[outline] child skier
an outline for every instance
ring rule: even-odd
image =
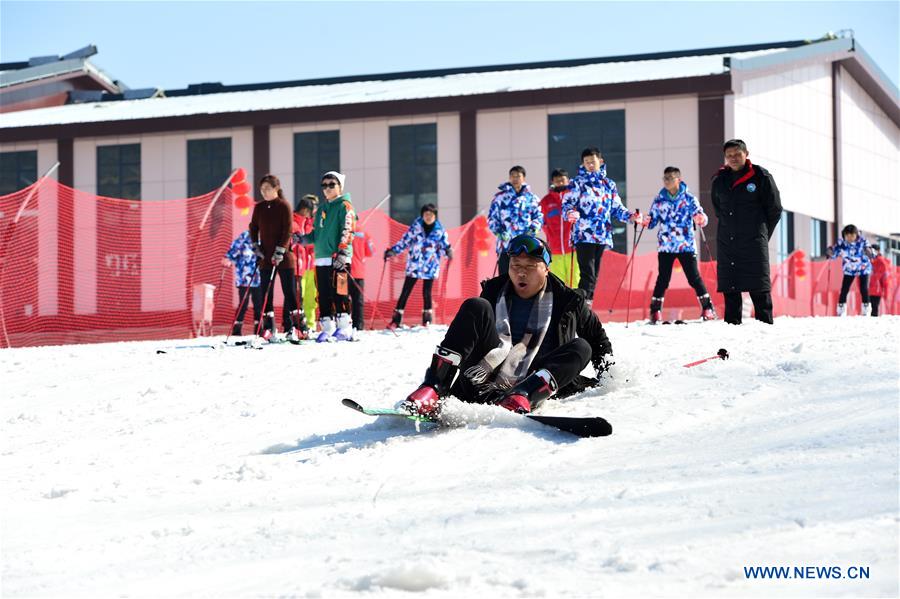
[[[689,191],[682,179],[680,169],[670,166],[665,168],[663,178],[664,186],[652,202],[648,214],[644,219],[644,225],[651,230],[659,225],[658,238],[658,276],[654,287],[650,305],[650,324],[657,324],[661,319],[661,313],[665,292],[670,282],[673,264],[677,258],[681,265],[688,282],[695,291],[701,308],[701,319],[706,320],[716,319],[715,311],[708,292],[698,270],[694,237],[694,225],[701,227],[707,226],[708,220],[698,200]]]
[[[233,242],[222,261],[224,266],[234,265],[235,285],[239,291],[238,298],[240,308],[236,315],[231,334],[233,336],[240,336],[244,317],[248,306],[252,300],[254,318],[253,331],[257,330],[261,314],[262,294],[259,271],[256,265],[256,259],[249,231],[245,229]]]
[[[391,321],[387,328],[396,329],[401,324],[406,303],[417,280],[421,279],[423,283],[423,306],[422,323],[425,327],[433,320],[432,301],[432,289],[433,283],[440,273],[440,260],[444,256],[452,260],[452,253],[447,234],[437,217],[438,211],[434,204],[423,205],[420,212],[421,216],[414,221],[398,242],[384,253],[385,261],[409,248],[406,270],[406,278]]]
[[[834,245],[826,249],[826,255],[829,260],[842,256],[843,279],[837,309],[837,316],[846,316],[846,299],[854,278],[858,277],[860,293],[862,298],[862,306],[861,311],[863,315],[870,316],[869,277],[872,272],[872,264],[869,257],[871,251],[869,243],[859,232],[855,225],[849,224],[842,229],[842,239]]]
[[[634,221],[639,213],[629,211],[623,204],[618,194],[616,184],[606,176],[606,165],[598,148],[589,146],[582,153],[582,164],[576,177],[570,182],[568,190],[563,194],[563,210],[568,221],[573,224],[572,239],[580,271],[580,278],[578,287],[584,294],[589,308],[592,303],[603,253],[606,247],[613,247],[611,218],[624,222]]]
[[[525,181],[526,172],[523,166],[513,166],[509,172],[509,180],[498,187],[499,191],[493,197],[487,216],[488,227],[497,238],[496,247],[499,274],[507,274],[509,259],[506,250],[510,240],[515,236],[525,233],[536,235],[541,231],[543,223],[543,215],[538,197],[532,193],[530,186]]]
[[[871,314],[874,317],[879,316],[880,310],[880,305],[882,297],[890,297],[890,286],[892,266],[891,262],[881,254],[881,248],[877,245],[872,245],[873,256],[872,260],[873,266],[873,270],[870,288]]]

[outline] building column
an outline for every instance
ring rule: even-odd
[[[257,197],[257,202],[262,200],[258,187],[257,182],[261,177],[270,172],[270,129],[269,125],[253,126],[253,172],[247,175],[254,193]]]
[[[698,139],[699,197],[701,205],[709,218],[709,224],[704,231],[712,255],[707,251],[706,244],[701,244],[700,251],[701,260],[712,260],[716,258],[717,222],[711,199],[711,185],[713,177],[724,162],[723,157],[722,146],[725,140],[725,101],[724,96],[698,97]]]
[[[476,110],[468,110],[459,113],[460,133],[460,224],[465,223],[475,217],[478,211],[477,176],[477,143]]]
[[[842,211],[843,204],[842,199],[842,157],[841,112],[842,71],[840,63],[836,61],[832,63],[832,108],[833,130],[833,186],[834,220],[832,224],[832,240],[837,241],[840,237],[839,232],[840,224],[843,220]]]

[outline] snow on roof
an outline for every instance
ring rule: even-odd
[[[786,51],[782,48],[755,51],[616,62],[546,68],[511,69],[439,76],[287,87],[281,88],[123,101],[76,104],[0,114],[0,128],[7,128],[172,117],[194,115],[272,110],[434,98],[657,80],[721,74],[727,72],[725,57],[748,58]]]

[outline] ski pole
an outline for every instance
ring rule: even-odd
[[[386,272],[386,267],[387,259],[383,263],[382,271],[379,279],[379,283],[376,292],[376,297],[374,305],[372,317],[371,316],[373,327],[377,319],[378,309],[378,303],[380,299],[382,285],[383,285],[384,276]]]
[[[632,250],[632,262],[629,280],[629,285],[628,298],[626,308],[626,321],[625,326],[628,327],[630,316],[630,306],[633,286],[634,264],[634,258],[636,254],[637,243],[639,242],[638,231],[638,221],[640,218],[640,209],[635,210],[636,217],[634,223],[634,229],[635,241]]]
[[[609,309],[609,313],[612,314],[614,305],[620,290],[624,282],[625,277],[628,273],[629,268],[630,268],[634,258],[636,248],[640,240],[645,229],[646,228],[642,226],[637,235],[634,243],[633,244],[632,254],[627,263],[615,295]]]
[[[273,265],[273,266],[268,284],[267,284],[265,293],[263,297],[263,303],[261,316],[256,331],[256,337],[259,337],[266,317],[266,312],[268,305],[268,301],[269,293],[273,284],[277,268]],[[274,305],[273,307],[273,327],[274,325]],[[273,305],[274,303],[274,296],[273,298]]]
[[[719,359],[726,360],[729,358],[729,354],[727,350],[721,347],[718,351],[716,355],[693,362],[684,365],[682,366],[686,368],[690,368],[709,361]]]
[[[239,299],[239,303],[232,319],[232,328],[227,335],[224,343],[227,345],[227,343],[231,335],[231,330],[233,330],[233,323],[237,321],[237,317],[245,303],[250,296],[250,285],[258,272],[259,264],[257,263],[247,282],[246,290],[243,295]]]

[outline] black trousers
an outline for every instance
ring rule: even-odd
[[[335,278],[336,274],[333,268],[329,265],[325,266],[316,266],[316,275],[318,294],[320,318],[327,317],[333,317],[337,314],[350,312],[350,301],[348,295],[338,295],[335,286]],[[348,291],[352,284],[348,280]]]
[[[699,271],[695,254],[689,252],[677,253],[669,253],[659,252],[658,257],[658,276],[653,291],[653,297],[663,298],[670,282],[674,263],[676,258],[681,265],[688,282],[698,297],[708,293]]]
[[[879,315],[879,311],[881,296],[871,295],[870,294],[871,312],[871,316],[875,317]]]
[[[261,285],[256,287],[248,287],[244,286],[238,287],[239,293],[239,305],[241,306],[235,318],[236,322],[243,322],[248,307],[252,300],[254,322],[259,322],[261,315],[263,290]],[[248,291],[250,295],[249,299],[245,297]]]
[[[298,306],[295,293],[296,289],[295,282],[294,270],[290,268],[285,268],[281,269],[276,269],[280,283],[284,299],[282,314],[283,331],[287,332],[293,327],[290,315]],[[260,267],[261,285],[268,286],[268,295],[265,303],[266,311],[274,313],[274,284],[270,286],[269,282],[272,275],[272,271],[271,267],[268,268]]]
[[[363,279],[352,278],[352,280],[348,280],[349,290],[349,294],[351,305],[351,317],[355,328],[359,330],[364,330],[364,288],[365,282]]]
[[[593,299],[602,258],[606,246],[604,245],[589,243],[580,243],[575,246],[575,250],[580,272],[580,277],[578,289],[583,290],[585,297],[589,300]]]
[[[479,392],[464,374],[467,369],[476,364],[491,350],[501,345],[496,329],[494,307],[484,298],[470,298],[465,301],[449,326],[441,346],[456,352],[462,356],[459,375],[451,388],[451,393],[463,401],[477,403],[493,403],[500,399],[503,393],[495,394]],[[545,368],[553,375],[561,392],[568,385],[573,382],[590,361],[592,351],[588,342],[578,337],[555,348],[542,348],[530,366],[529,374]]]
[[[773,315],[773,308],[771,292],[750,292],[750,296],[753,303],[755,315],[755,319],[770,324],[774,324]],[[740,292],[724,293],[725,303],[725,312],[724,319],[726,323],[733,324],[741,324],[742,320],[742,297]]]
[[[404,281],[400,296],[399,296],[396,308],[399,310],[405,309],[406,304],[416,283],[419,279],[407,276]],[[432,309],[432,290],[434,279],[421,279],[423,284],[423,309],[428,310]]]
[[[839,303],[843,304],[845,303],[854,278],[858,277],[855,275],[845,275],[843,277],[839,299]],[[862,299],[862,303],[870,303],[870,298],[868,289],[869,275],[858,275],[860,292]]]

